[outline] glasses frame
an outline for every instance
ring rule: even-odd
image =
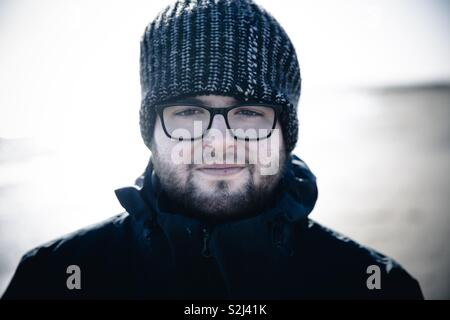
[[[262,103],[241,102],[237,104],[219,108],[195,103],[188,102],[184,103],[180,102],[181,103],[172,102],[174,103],[164,103],[156,105],[156,111],[159,116],[161,120],[162,126],[165,133],[168,137],[172,139],[181,141],[185,140],[189,141],[194,141],[199,139],[203,139],[208,130],[210,130],[215,116],[219,114],[223,116],[225,120],[227,128],[231,133],[235,139],[249,141],[257,141],[267,139],[271,136],[274,129],[275,129],[276,125],[279,115],[282,110],[282,105],[277,105]],[[164,117],[163,113],[165,108],[175,106],[187,106],[198,107],[202,108],[206,110],[210,113],[210,118],[209,123],[207,127],[203,132],[201,136],[195,138],[187,139],[181,137],[179,138],[175,138],[170,135],[165,125]],[[233,130],[230,126],[228,119],[228,113],[232,110],[241,107],[246,107],[244,106],[264,107],[268,107],[274,110],[274,120],[270,132],[266,137],[262,138],[260,137],[252,139],[248,138],[239,138],[233,134]]]

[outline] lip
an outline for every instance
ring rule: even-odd
[[[197,170],[205,174],[211,175],[214,176],[228,176],[236,174],[240,172],[245,168],[244,166],[234,165],[219,164],[216,164],[212,165],[207,165],[197,168]]]

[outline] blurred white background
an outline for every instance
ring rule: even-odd
[[[450,154],[450,36],[450,2],[443,0],[353,0],[337,1],[259,0],[260,4],[273,14],[286,30],[297,49],[303,78],[302,96],[299,108],[300,136],[295,153],[304,159],[318,178],[319,196],[312,218],[394,258],[419,280],[426,298],[450,298],[450,257],[448,247],[450,228],[449,172]],[[64,1],[0,0],[0,295],[6,287],[22,254],[34,246],[122,211],[113,190],[132,183],[145,167],[150,155],[140,137],[138,122],[140,98],[139,75],[139,41],[145,27],[169,1],[158,0],[118,1]]]

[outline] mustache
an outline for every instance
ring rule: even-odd
[[[240,154],[236,152],[228,150],[225,151],[213,149],[212,150],[203,152],[199,154],[192,153],[192,159],[196,159],[196,157],[201,158],[203,164],[207,160],[209,160],[210,164],[232,164],[251,165],[250,157],[248,149],[244,154]]]

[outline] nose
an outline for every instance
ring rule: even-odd
[[[223,115],[219,114],[216,114],[213,119],[212,121],[211,128],[209,129],[213,129],[221,131],[224,136],[227,130],[226,121]]]
[[[213,118],[210,129],[206,133],[203,140],[204,146],[208,145],[214,148],[219,150],[224,149],[224,151],[229,148],[234,146],[234,140],[232,136],[228,130],[224,116],[220,114],[216,114]]]

